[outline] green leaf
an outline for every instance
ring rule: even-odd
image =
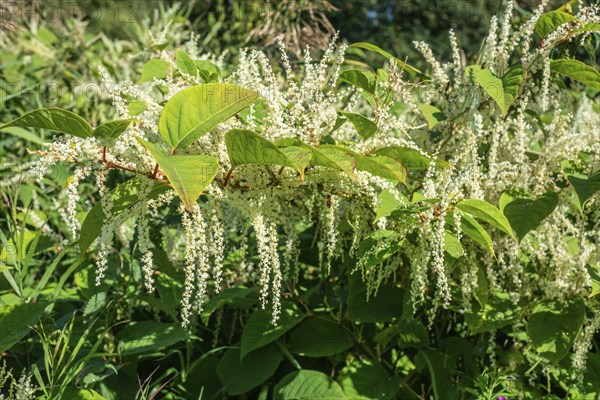
[[[520,241],[521,241],[528,232],[535,228],[548,216],[549,216],[558,204],[558,196],[554,193],[550,192],[543,195],[536,199],[528,198],[514,198],[508,192],[504,192],[501,197],[500,202],[500,207]]]
[[[385,400],[394,399],[401,383],[399,378],[390,374],[379,364],[372,364],[364,362],[356,362],[345,366],[341,371],[337,379],[347,397],[354,398],[360,397],[368,399],[378,399]]]
[[[21,303],[17,304],[11,304],[7,305],[3,304],[0,308],[0,353],[7,351],[29,333],[30,328],[37,324],[40,318],[44,313],[49,304],[46,303]]]
[[[144,353],[149,354],[163,351],[174,344],[191,338],[190,334],[178,324],[174,323],[164,323],[153,321],[145,321],[136,323],[125,328],[116,335],[119,341],[118,348],[119,353],[124,356]]]
[[[287,375],[274,387],[273,400],[316,400],[343,399],[347,399],[340,385],[321,372],[310,370],[299,370],[291,373]]]
[[[302,356],[313,357],[325,357],[340,353],[352,347],[353,341],[343,327],[333,321],[323,319],[323,317],[312,317],[306,319],[288,333],[287,347],[291,352]]]
[[[505,75],[501,78],[496,77],[489,69],[483,69],[477,73],[476,79],[479,84],[492,99],[497,103],[501,110],[503,115],[506,115],[507,111],[517,98],[521,86],[526,75],[525,69],[521,66],[515,66],[506,71]]]
[[[80,232],[79,246],[82,252],[85,252],[93,242],[101,233],[102,226],[111,222],[114,218],[133,206],[140,201],[139,193],[144,183],[138,178],[132,178],[113,189],[110,195],[112,203],[111,214],[111,218],[107,220],[102,209],[101,203],[97,202],[88,213],[82,225]],[[155,182],[153,187],[146,198],[153,199],[170,189],[167,185],[161,182]]]
[[[445,230],[444,235],[444,248],[445,252],[453,258],[460,258],[464,253],[463,247],[457,237],[453,233],[448,230]]]
[[[436,107],[428,104],[423,105],[419,106],[419,110],[427,121],[429,129],[431,130],[440,123],[447,119],[442,111]]]
[[[166,78],[171,67],[170,63],[166,61],[162,60],[154,59],[149,61],[143,66],[140,80],[137,82],[138,84],[151,81],[155,79],[162,79]]]
[[[535,31],[541,38],[545,38],[546,36],[554,31],[559,27],[564,24],[573,21],[578,21],[578,19],[567,13],[560,11],[551,11],[540,16],[535,26]]]
[[[287,146],[289,147],[282,148],[280,152],[284,153],[290,162],[291,166],[295,168],[299,173],[302,180],[304,180],[304,173],[306,169],[310,163],[312,159],[312,152],[303,148],[296,146]]]
[[[401,290],[393,284],[389,283],[381,284],[376,295],[371,295],[367,301],[367,288],[360,275],[356,273],[349,277],[349,285],[347,301],[346,319],[353,322],[365,323],[386,322],[390,321],[402,314],[403,294]]]
[[[596,297],[594,296],[600,295],[600,267],[597,263],[596,265],[590,265],[589,271],[591,279],[591,291],[587,298],[589,298]]]
[[[77,389],[70,386],[69,385],[63,394],[64,398],[67,398],[71,400],[106,400],[106,398],[101,395],[97,392],[91,389]]]
[[[176,64],[179,70],[182,74],[187,75],[194,77],[198,76],[198,68],[195,62],[187,53],[180,49],[176,49]]]
[[[282,306],[282,310],[280,318],[276,326],[272,325],[272,312],[261,309],[255,311],[250,317],[245,325],[241,340],[241,357],[243,358],[252,351],[267,345],[271,343],[286,333],[303,320],[304,316],[298,313],[297,309],[290,303],[283,302]]]
[[[392,158],[380,155],[372,157],[365,156],[343,147],[331,145],[319,145],[319,150],[324,151],[331,149],[341,150],[351,156],[356,160],[356,167],[358,170],[365,171],[377,176],[397,182],[406,182],[406,170],[403,165]]]
[[[394,159],[399,162],[410,171],[413,170],[419,170],[428,169],[432,159],[431,157],[418,150],[406,147],[393,146],[376,150],[374,154],[385,156]],[[450,167],[450,163],[439,159],[435,159],[435,165],[439,168],[445,168]]]
[[[600,170],[590,175],[583,172],[581,168],[569,161],[565,161],[561,165],[564,173],[575,192],[579,201],[580,208],[583,209],[589,199],[600,192]]]
[[[475,199],[466,199],[456,204],[456,208],[462,211],[470,214],[474,217],[479,219],[492,225],[516,239],[513,232],[510,224],[508,220],[502,212],[498,208],[483,200]]]
[[[550,60],[551,71],[568,77],[600,91],[600,72],[595,68],[575,59],[558,59],[556,60]]]
[[[228,288],[212,297],[205,305],[202,312],[202,319],[205,324],[207,324],[210,317],[215,311],[227,305],[230,305],[243,310],[247,310],[259,300],[255,289],[243,287],[231,287],[233,288]]]
[[[389,60],[394,60],[398,66],[410,73],[417,75],[422,78],[426,79],[430,79],[429,75],[424,74],[419,70],[407,64],[403,61],[395,57],[389,53],[377,46],[367,42],[358,42],[350,45],[349,48],[360,48],[366,50],[375,52],[385,57]]]
[[[218,160],[211,156],[201,155],[168,155],[165,153],[154,144],[139,139],[140,143],[147,149],[156,161],[185,206],[186,210],[191,212],[195,203],[202,193],[214,179],[220,167]]]
[[[395,194],[388,190],[384,190],[378,195],[377,205],[375,210],[376,214],[374,222],[376,222],[383,217],[391,216],[394,211],[400,210],[407,207],[410,203],[406,197],[400,192],[396,192]]]
[[[344,81],[364,90],[374,95],[377,85],[377,77],[373,73],[365,71],[357,70],[347,70],[342,72],[341,72],[339,76],[340,80]]]
[[[473,305],[472,311],[465,314],[465,322],[474,335],[500,329],[506,326],[521,317],[521,306],[515,305],[509,295],[504,293],[500,293],[496,296],[493,296],[482,308],[478,303]]]
[[[468,236],[485,249],[494,255],[493,243],[491,238],[482,226],[469,214],[463,213],[461,216],[461,224],[460,228],[462,232]],[[446,216],[446,222],[451,225],[455,227],[455,218],[452,212]]]
[[[356,159],[351,156],[344,151],[334,146],[326,147],[317,149],[304,143],[297,139],[291,138],[278,140],[276,145],[283,148],[291,146],[296,146],[309,151],[312,155],[312,163],[315,165],[342,171],[353,177],[357,162]]]
[[[538,353],[553,363],[557,363],[568,354],[574,341],[582,326],[585,319],[586,308],[582,299],[578,298],[565,305],[555,300],[547,300],[537,304],[527,325],[527,333]]]
[[[418,348],[428,345],[428,334],[427,329],[420,320],[404,318],[395,325],[398,333],[398,346],[401,348],[406,348],[413,347]]]
[[[243,109],[249,106],[258,99],[258,93],[252,91],[233,84],[217,83],[211,83],[194,86],[180,91],[167,102],[161,114],[159,122],[159,132],[166,142],[173,148],[184,147],[192,143],[222,122],[228,119]]]
[[[369,119],[359,114],[354,113],[344,112],[343,115],[352,123],[359,134],[363,139],[367,139],[374,135],[378,129],[375,123]]]
[[[82,138],[92,137],[93,133],[93,128],[87,121],[78,115],[69,111],[58,108],[45,108],[32,111],[6,124],[0,126],[0,130],[11,127],[40,128],[67,134]]]
[[[237,348],[231,348],[227,350],[217,365],[217,373],[227,393],[234,396],[243,394],[261,385],[275,373],[282,359],[281,353],[278,347],[274,344],[262,348],[258,351],[252,352],[242,359],[240,357],[240,350]]]
[[[278,165],[291,167],[297,170],[300,174],[302,179],[304,178],[304,172],[312,157],[312,153],[304,148],[296,146],[291,146],[280,149],[274,144],[257,133],[247,130],[237,129],[233,129],[225,134],[225,142],[228,152],[230,160],[234,166],[246,164],[273,165]]]
[[[142,102],[137,100],[133,100],[127,105],[128,111],[131,116],[136,116],[147,110],[147,108],[146,104]]]
[[[93,136],[97,138],[106,138],[115,139],[119,137],[129,126],[133,122],[139,121],[134,118],[129,119],[110,121],[99,125],[93,132]]]

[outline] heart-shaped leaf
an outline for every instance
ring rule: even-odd
[[[159,122],[159,132],[166,142],[173,148],[184,147],[192,143],[218,125],[250,105],[258,99],[258,93],[233,84],[217,83],[211,83],[194,86],[183,90],[171,98],[166,104],[161,114]]]
[[[500,198],[500,208],[510,223],[519,240],[522,240],[527,233],[538,226],[544,219],[552,213],[558,203],[558,197],[555,193],[549,192],[537,198],[522,198],[514,197],[505,191]]]
[[[139,139],[140,143],[147,149],[156,161],[185,206],[186,210],[191,212],[195,203],[204,190],[213,180],[219,169],[219,161],[213,157],[204,155],[168,155],[160,149],[154,144]]]
[[[63,133],[82,138],[86,138],[93,135],[93,128],[87,121],[78,115],[69,111],[58,108],[46,108],[32,111],[4,125],[0,126],[0,130],[10,127],[40,128]]]
[[[516,66],[509,69],[502,78],[499,78],[492,73],[489,69],[483,69],[477,73],[476,79],[479,84],[493,100],[497,103],[501,110],[503,115],[505,115],[510,107],[515,101],[526,74],[525,69],[521,66]]]

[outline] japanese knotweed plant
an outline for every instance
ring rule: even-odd
[[[543,1],[526,22],[515,28],[511,27],[512,2],[500,20],[494,17],[480,53],[469,64],[451,31],[452,60],[440,63],[425,42],[414,43],[431,66],[429,73],[420,71],[371,44],[358,42],[349,47],[380,53],[390,62],[386,69],[355,69],[344,59],[347,46],[331,44],[315,62],[307,48],[301,69],[293,68],[281,43],[281,68],[275,68],[262,51],[243,51],[236,70],[226,77],[216,65],[191,52],[165,50],[144,66],[142,83],[114,82],[105,70],[100,71],[120,119],[93,126],[80,116],[57,108],[35,110],[5,125],[47,129],[62,133],[42,152],[34,170],[41,178],[50,165],[64,160],[75,169],[66,189],[69,200],[64,216],[84,252],[95,243],[98,285],[104,276],[115,239],[124,237],[119,227],[136,218],[137,246],[148,292],[153,290],[156,273],[155,247],[163,247],[174,258],[181,243],[185,278],[181,307],[181,322],[187,326],[211,294],[242,279],[258,281],[263,309],[270,302],[273,324],[281,317],[281,295],[292,294],[295,277],[305,272],[299,258],[299,233],[312,233],[323,277],[350,263],[350,273],[360,274],[367,284],[367,296],[375,295],[380,284],[391,280],[410,288],[414,309],[427,305],[431,322],[439,309],[451,309],[466,316],[458,329],[466,334],[491,332],[508,325],[528,333],[513,340],[557,363],[575,345],[574,365],[581,369],[593,334],[599,326],[600,223],[597,193],[600,189],[600,117],[597,99],[600,77],[597,67],[578,60],[597,45],[600,20],[597,6],[581,7],[575,14],[570,6],[545,13]],[[100,198],[80,224],[77,214],[79,181],[95,178]],[[164,208],[177,210],[181,223],[180,235],[162,228],[163,240],[151,236]],[[223,267],[231,253],[242,254],[235,275]],[[111,187],[113,169],[124,182]],[[256,247],[257,258],[247,250]]]

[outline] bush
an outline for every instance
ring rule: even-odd
[[[381,54],[389,64],[384,68],[372,68],[345,58],[348,45],[331,43],[316,62],[307,51],[298,68],[288,57],[284,39],[280,40],[281,62],[275,66],[261,50],[243,50],[235,67],[201,54],[193,40],[176,49],[158,48],[132,82],[100,67],[102,83],[113,103],[113,119],[92,125],[80,115],[56,107],[33,110],[0,127],[11,133],[16,128],[37,128],[61,133],[39,151],[32,171],[41,183],[17,193],[6,191],[2,238],[4,286],[2,324],[8,328],[0,342],[12,365],[27,361],[44,398],[236,398],[310,399],[315,398],[437,399],[456,398],[592,398],[599,396],[597,384],[600,354],[588,351],[597,343],[600,314],[599,214],[600,164],[600,72],[581,60],[595,59],[600,19],[597,6],[544,11],[543,4],[514,29],[510,24],[514,9],[509,5],[500,24],[494,16],[481,52],[465,63],[452,32],[450,61],[441,63],[423,41],[414,44],[429,67],[417,69],[370,43],[350,44],[351,50]],[[39,189],[64,184],[65,204]],[[58,170],[70,173],[57,180]]]

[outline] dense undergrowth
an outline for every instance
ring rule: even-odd
[[[113,41],[102,35],[90,35],[81,22],[62,27],[33,25],[3,39],[2,168],[0,343],[4,367],[0,372],[1,398],[98,399],[160,398],[395,399],[600,398],[600,353],[598,347],[600,276],[600,118],[598,57],[600,18],[598,7],[572,3],[553,11],[543,2],[526,17],[513,18],[513,3],[490,21],[490,31],[476,55],[462,51],[461,38],[450,32],[450,59],[443,60],[423,41],[413,43],[427,68],[415,68],[371,43],[338,43],[334,36],[323,49],[291,49],[285,35],[277,40],[278,51],[241,50],[237,59],[207,53],[176,7],[138,25],[138,39]]]

